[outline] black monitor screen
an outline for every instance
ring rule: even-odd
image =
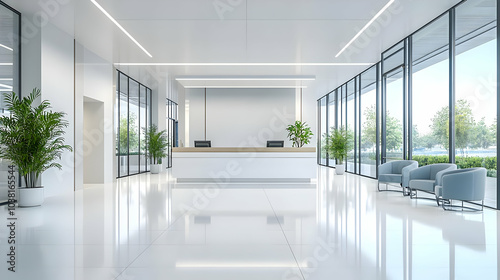
[[[196,147],[211,147],[211,141],[194,141],[195,148]]]
[[[284,147],[284,141],[267,141],[267,147]]]

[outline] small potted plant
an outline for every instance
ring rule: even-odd
[[[334,129],[332,133],[329,135],[328,142],[328,146],[327,144],[329,154],[336,159],[336,174],[340,175],[344,174],[345,168],[344,161],[347,156],[347,154],[352,148],[352,137],[350,131],[343,128],[338,129]]]
[[[288,132],[288,137],[291,142],[292,140],[292,147],[296,147],[300,148],[307,144],[309,144],[311,138],[313,134],[310,128],[307,124],[306,122],[297,121],[293,124],[288,126],[286,129]]]
[[[60,169],[63,167],[56,161],[61,159],[63,151],[72,151],[72,147],[64,144],[64,128],[68,127],[68,122],[64,119],[65,113],[61,112],[53,112],[48,101],[44,100],[37,106],[32,105],[36,99],[40,97],[40,90],[35,88],[28,96],[21,99],[18,95],[13,93],[4,93],[4,102],[7,110],[10,116],[0,116],[0,157],[9,161],[16,166],[20,175],[23,179],[24,187],[19,189],[18,206],[23,207],[40,206],[44,201],[44,187],[38,185],[40,175],[46,170],[53,167]]]
[[[144,129],[145,142],[147,146],[148,150],[147,156],[151,162],[150,171],[152,174],[156,174],[160,172],[162,159],[167,156],[167,149],[169,145],[166,134],[166,130],[160,131],[158,132],[157,126],[153,124],[148,129]]]

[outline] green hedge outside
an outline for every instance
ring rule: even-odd
[[[497,157],[456,157],[456,163],[458,168],[461,169],[477,167],[483,167],[487,169],[489,177],[497,177]],[[419,166],[423,166],[431,164],[442,163],[448,163],[449,161],[447,155],[441,156],[432,156],[421,155],[417,156],[412,156],[413,160],[419,161]]]

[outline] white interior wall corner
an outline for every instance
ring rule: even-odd
[[[66,130],[65,139],[67,144],[75,148],[75,110],[74,106],[75,102],[74,89],[74,40],[72,35],[68,34],[49,23],[42,28],[41,34],[41,82],[42,98],[50,101],[54,111],[62,111],[66,113],[66,120],[70,123]],[[46,196],[51,196],[74,191],[75,185],[75,153],[67,151],[63,153],[62,158],[59,162],[62,166],[62,170],[52,168],[43,173],[42,178],[42,183],[46,188],[45,190]]]

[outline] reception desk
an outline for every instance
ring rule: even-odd
[[[295,182],[309,182],[317,177],[316,148],[253,148],[249,147],[241,148],[173,148],[172,176],[179,182]]]

